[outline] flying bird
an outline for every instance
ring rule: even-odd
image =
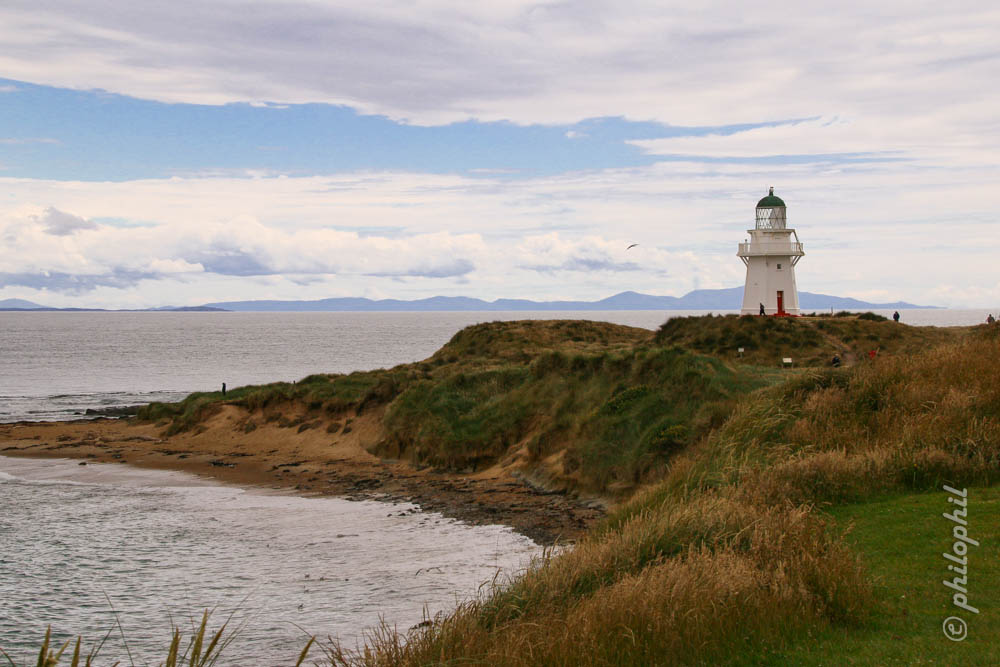
[[[626,248],[626,250],[628,250],[639,245],[638,243],[633,243]]]

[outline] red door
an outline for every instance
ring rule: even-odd
[[[784,315],[785,313],[783,306],[783,291],[777,291],[777,314]]]

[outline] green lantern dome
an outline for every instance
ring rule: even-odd
[[[757,205],[757,208],[763,208],[786,207],[785,202],[780,198],[774,195],[774,189],[772,186],[769,190],[769,194],[760,200]]]

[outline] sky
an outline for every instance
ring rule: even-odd
[[[0,7],[0,299],[21,298],[52,306],[139,308],[251,299],[316,299],[341,296],[411,299],[440,295],[507,298],[596,300],[627,289],[661,296],[742,285],[746,271],[735,250],[753,224],[755,203],[774,186],[807,253],[795,268],[799,290],[865,299],[957,307],[1000,307],[1000,8],[989,2],[690,3],[498,0],[487,4],[420,0],[378,2],[176,0],[165,2],[7,0]]]

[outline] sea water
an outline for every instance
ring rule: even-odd
[[[145,470],[114,464],[79,465],[77,461],[0,458],[0,647],[24,665],[39,648],[48,625],[59,642],[82,634],[88,648],[111,632],[96,664],[159,664],[165,658],[173,624],[188,633],[205,609],[214,610],[209,627],[216,628],[228,620],[230,629],[243,628],[220,662],[229,665],[292,665],[311,635],[339,638],[351,647],[382,620],[402,631],[477,594],[480,585],[524,568],[541,547],[503,526],[469,526],[403,503],[301,497],[221,485],[183,473]]]

